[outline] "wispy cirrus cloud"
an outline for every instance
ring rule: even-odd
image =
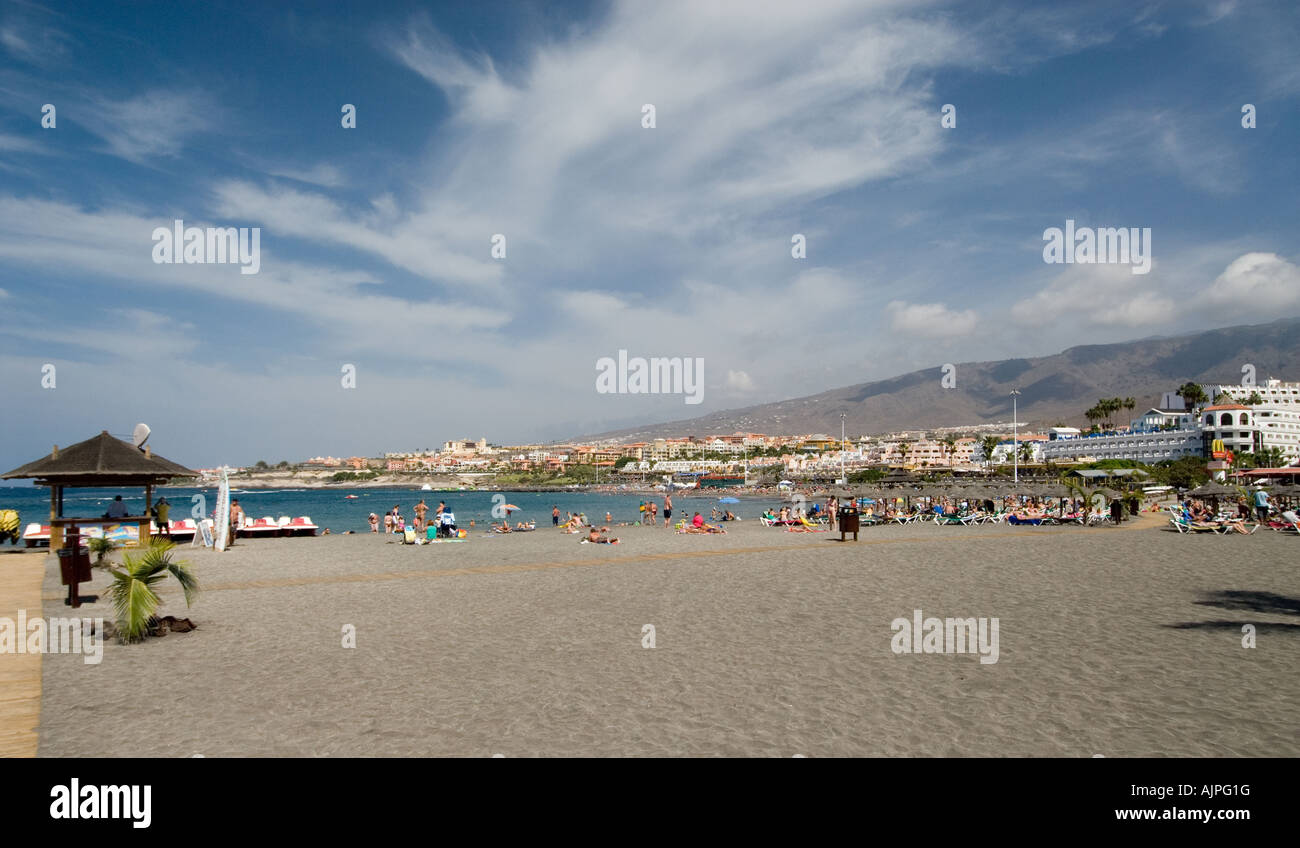
[[[137,164],[152,164],[159,159],[180,157],[189,139],[207,132],[220,125],[222,111],[208,94],[195,90],[185,91],[154,89],[125,99],[93,98],[84,107],[81,116],[88,129],[108,144],[105,152]]]

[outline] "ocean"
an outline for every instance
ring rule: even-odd
[[[511,521],[534,520],[540,525],[549,525],[552,505],[559,507],[562,522],[566,512],[584,512],[592,523],[603,523],[607,511],[615,523],[638,521],[638,504],[650,499],[648,495],[590,492],[498,492],[482,491],[442,492],[407,489],[231,489],[249,517],[309,516],[321,529],[329,528],[332,533],[368,531],[367,515],[372,512],[380,516],[397,504],[409,522],[414,516],[414,507],[422,497],[432,512],[442,500],[454,511],[459,526],[468,528],[471,518],[478,525],[498,519],[493,516],[494,504],[511,504],[521,508],[511,514]],[[674,519],[698,510],[708,519],[712,507],[728,508],[741,519],[757,518],[765,506],[780,506],[781,495],[741,498],[738,504],[718,505],[718,498],[728,496],[715,491],[702,494],[674,493]],[[64,516],[101,517],[114,497],[120,493],[134,516],[143,510],[144,498],[141,490],[73,489],[65,492]],[[49,490],[43,487],[0,487],[0,509],[18,509],[22,525],[48,522]],[[155,491],[155,499],[164,495],[172,506],[170,517],[173,521],[194,516],[196,510],[207,518],[216,505],[216,487],[203,489],[172,488]],[[662,517],[663,494],[653,496]]]

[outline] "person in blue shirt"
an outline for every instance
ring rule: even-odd
[[[1254,494],[1254,502],[1258,519],[1260,523],[1266,522],[1269,514],[1269,497],[1267,492],[1262,489],[1257,489]]]

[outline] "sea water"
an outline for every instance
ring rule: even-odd
[[[442,500],[453,510],[459,527],[468,528],[472,519],[478,526],[505,518],[499,507],[509,504],[520,508],[509,516],[512,524],[531,520],[549,527],[552,507],[558,507],[562,523],[567,512],[583,512],[592,523],[604,524],[607,511],[614,523],[640,521],[639,504],[653,499],[662,522],[663,495],[572,491],[559,492],[425,491],[409,488],[387,489],[241,489],[232,485],[231,493],[249,518],[309,516],[322,530],[368,532],[368,515],[372,512],[381,517],[396,505],[409,523],[414,517],[414,506],[423,498],[431,515]],[[738,504],[720,504],[718,498],[730,496],[725,491],[674,492],[674,520],[698,511],[709,519],[713,508],[728,509],[742,519],[757,518],[766,506],[780,507],[782,497],[742,498]],[[70,517],[102,517],[117,494],[122,496],[130,515],[140,515],[144,508],[143,492],[138,489],[66,489],[63,514]],[[23,529],[30,523],[49,523],[49,491],[46,487],[0,487],[0,509],[17,509]],[[217,489],[169,488],[154,490],[154,502],[162,495],[170,503],[170,520],[193,518],[197,508],[204,517],[210,517],[216,504]]]

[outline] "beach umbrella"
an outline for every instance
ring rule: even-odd
[[[511,504],[505,504],[502,508],[508,511],[512,511],[521,510],[521,508],[515,505]]]
[[[1239,492],[1236,487],[1223,484],[1215,481],[1211,481],[1191,490],[1190,494],[1199,497],[1208,497],[1239,496]]]

